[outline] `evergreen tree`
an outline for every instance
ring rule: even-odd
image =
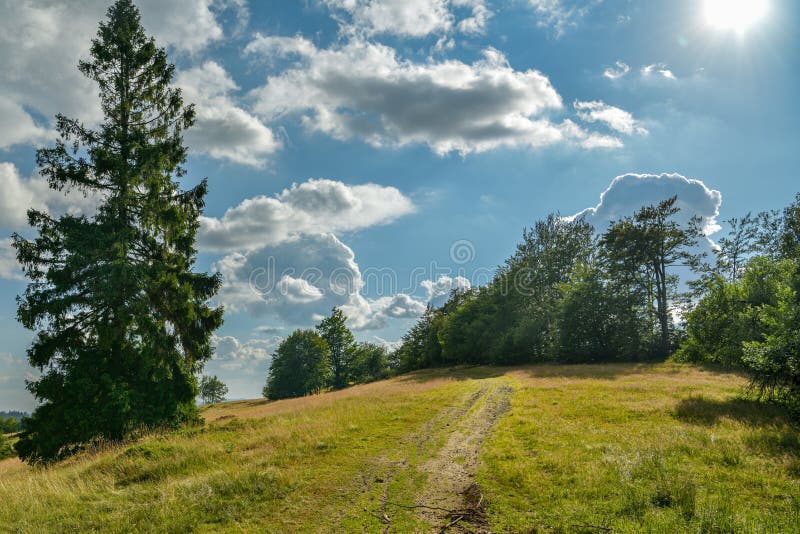
[[[200,396],[205,404],[220,402],[224,400],[228,392],[228,388],[216,375],[212,376],[204,375],[201,380],[199,390]]]
[[[327,343],[329,347],[332,385],[336,390],[347,386],[351,373],[356,346],[354,336],[345,323],[346,319],[340,308],[334,307],[330,316],[322,320],[316,328],[318,333]]]
[[[27,461],[56,459],[73,450],[75,445],[96,439],[117,440],[136,428],[173,425],[196,419],[197,373],[212,353],[209,336],[222,322],[222,308],[210,308],[206,303],[219,289],[220,278],[192,271],[195,259],[194,243],[207,188],[206,182],[182,192],[173,178],[183,177],[186,152],[181,133],[194,122],[193,106],[184,107],[180,91],[170,86],[175,71],[162,48],[144,34],[138,10],[130,0],[119,0],[111,7],[90,48],[90,60],[79,63],[80,71],[99,85],[104,120],[97,130],[89,129],[80,121],[57,115],[56,127],[60,136],[54,147],[39,149],[36,159],[52,189],[96,195],[100,203],[93,217],[64,215],[58,219],[38,210],[29,210],[29,222],[40,234],[33,241],[14,235],[17,256],[31,282],[19,301],[18,318],[25,327],[38,332],[28,352],[29,362],[42,371],[41,377],[27,385],[41,404],[28,421],[16,448]]]

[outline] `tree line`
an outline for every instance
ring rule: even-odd
[[[673,197],[613,222],[600,235],[584,220],[551,215],[523,232],[522,242],[487,286],[452,293],[443,307],[429,309],[404,337],[394,359],[400,372],[435,366],[462,364],[521,364],[539,362],[581,363],[659,360],[672,356],[683,361],[710,362],[748,372],[759,395],[796,402],[800,396],[800,194],[793,204],[782,211],[766,212],[726,221],[730,229],[709,255],[701,252],[700,241],[705,238],[700,219],[694,218],[684,225],[677,222],[677,199]],[[675,270],[678,266],[692,271],[691,280],[682,288]]]

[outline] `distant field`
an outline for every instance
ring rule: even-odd
[[[206,408],[207,427],[145,438],[136,443],[86,455],[46,469],[31,469],[14,460],[0,461],[0,531],[197,532],[405,532],[412,531],[591,532],[798,532],[800,520],[800,434],[781,410],[742,398],[742,378],[683,365],[605,365],[601,366],[536,366],[520,368],[472,368],[421,372],[334,393],[277,402],[241,401]]]

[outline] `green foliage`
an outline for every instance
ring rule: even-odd
[[[485,287],[454,293],[442,308],[428,311],[404,337],[396,356],[401,371],[448,364],[510,364],[543,361],[581,362],[646,359],[664,332],[656,329],[655,316],[666,315],[668,346],[673,333],[669,320],[675,280],[667,271],[667,266],[684,257],[696,231],[692,228],[681,228],[671,219],[677,212],[673,198],[664,203],[644,208],[633,217],[612,225],[598,246],[593,228],[583,220],[568,220],[553,214],[526,230],[516,252],[498,271],[492,282]],[[662,303],[657,315],[652,302],[660,299]],[[661,297],[655,298],[656,286],[661,286]]]
[[[204,375],[200,382],[199,392],[201,398],[205,404],[220,402],[224,400],[228,392],[228,388],[216,375],[212,376]]]
[[[0,460],[15,456],[16,454],[14,450],[9,439],[0,430]]]
[[[404,372],[441,365],[441,347],[438,337],[438,331],[441,325],[441,310],[435,310],[429,306],[418,322],[403,336],[401,346],[396,352],[397,367],[399,371]]]
[[[759,294],[764,298],[775,299],[764,309],[763,318],[767,330],[762,339],[744,343],[743,361],[750,373],[753,384],[764,397],[785,399],[800,408],[800,194],[794,203],[785,210],[783,219],[782,252],[786,264],[782,270],[788,283],[784,284],[770,283],[772,280],[758,280]]]
[[[672,197],[655,205],[643,207],[632,216],[615,221],[603,235],[600,243],[607,276],[618,285],[628,288],[626,292],[633,300],[633,305],[644,310],[647,316],[655,319],[654,327],[658,333],[654,346],[654,355],[665,358],[671,350],[671,320],[674,303],[678,300],[676,292],[677,278],[668,272],[668,268],[677,264],[696,266],[700,260],[689,252],[699,233],[697,219],[687,228],[681,227],[673,218],[680,211],[676,205],[677,197]]]
[[[266,384],[263,391],[265,397],[271,399],[277,399],[302,396],[320,391],[328,385],[332,375],[330,363],[330,349],[327,342],[322,337],[312,330],[296,330],[281,343],[273,357]]]
[[[602,277],[602,273],[595,267],[583,266],[575,270],[571,279],[562,286],[563,297],[560,301],[557,311],[558,336],[556,346],[558,360],[565,362],[581,362],[608,361],[616,358],[620,355],[614,342],[616,336],[614,311],[615,295],[609,288]]]
[[[384,346],[366,342],[362,342],[355,347],[351,374],[353,380],[357,383],[371,382],[389,377],[388,351]]]
[[[0,434],[7,434],[14,433],[20,430],[20,425],[16,418],[12,417],[4,418],[6,417],[0,417]]]
[[[800,237],[800,196],[780,215],[773,213],[760,214],[757,218],[748,217],[731,226],[731,236],[721,240],[726,246],[720,253],[716,271],[706,275],[698,286],[701,299],[687,317],[687,339],[677,354],[682,358],[695,361],[708,361],[741,368],[748,372],[752,380],[752,385],[761,396],[800,403]]]
[[[723,365],[737,367],[746,366],[743,361],[744,343],[762,341],[770,329],[769,323],[774,321],[774,316],[781,313],[778,309],[780,295],[790,290],[792,263],[760,256],[749,259],[740,270],[738,281],[728,282],[720,274],[713,274],[704,280],[703,297],[687,316],[687,339],[678,352],[678,357],[688,361],[719,363]]]
[[[322,320],[316,327],[317,333],[328,343],[332,382],[333,389],[340,389],[348,385],[355,352],[355,340],[353,335],[346,325],[346,318],[340,308],[334,307],[330,316]]]
[[[111,7],[90,48],[90,59],[79,64],[81,72],[98,84],[104,119],[98,130],[89,130],[80,121],[57,115],[56,128],[60,136],[54,147],[38,150],[37,162],[53,190],[94,195],[100,202],[95,215],[52,217],[43,211],[29,210],[29,222],[40,234],[33,241],[14,235],[17,257],[31,282],[19,301],[18,320],[37,334],[28,352],[30,364],[41,370],[41,377],[29,384],[29,389],[40,402],[16,445],[21,457],[29,461],[54,460],[92,440],[118,440],[139,427],[172,426],[198,418],[194,402],[197,392],[196,375],[211,355],[210,335],[222,322],[222,310],[210,308],[206,302],[219,290],[220,277],[193,272],[196,234],[207,188],[205,181],[187,191],[181,191],[172,177],[183,177],[186,154],[182,134],[195,120],[192,106],[184,107],[180,91],[170,86],[175,71],[162,48],[144,34],[138,11],[130,0],[119,0]]]

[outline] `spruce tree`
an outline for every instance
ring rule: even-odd
[[[54,147],[37,150],[37,162],[53,190],[94,195],[99,199],[96,213],[90,216],[65,215],[57,218],[36,209],[28,212],[29,223],[39,231],[35,240],[14,235],[17,257],[31,281],[25,293],[18,298],[18,320],[37,334],[28,352],[30,364],[40,369],[42,375],[27,386],[41,404],[27,422],[16,449],[27,461],[54,460],[95,439],[117,440],[140,428],[169,427],[196,419],[197,374],[211,354],[210,335],[222,322],[222,308],[211,308],[206,302],[219,290],[220,277],[192,271],[196,253],[194,244],[207,187],[205,180],[192,189],[181,191],[175,179],[183,176],[186,151],[181,133],[194,123],[193,106],[184,106],[180,91],[170,85],[175,71],[166,54],[142,29],[138,10],[130,0],[119,0],[111,7],[90,48],[90,60],[79,62],[80,71],[98,84],[104,120],[95,131],[79,121],[57,115],[56,126],[60,136]]]

